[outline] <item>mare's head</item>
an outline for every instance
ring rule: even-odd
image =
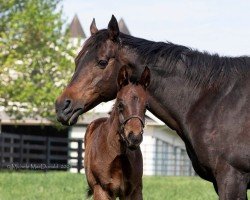
[[[126,144],[128,148],[132,149],[136,149],[140,144],[142,142],[143,130],[145,122],[145,113],[148,103],[148,95],[146,90],[149,85],[150,81],[150,70],[146,67],[141,76],[139,82],[135,83],[131,83],[129,80],[129,74],[126,67],[122,67],[118,75],[117,81],[119,90],[117,94],[117,97],[114,110],[116,108],[119,117],[120,127],[120,134],[123,140]]]
[[[76,66],[75,71],[68,85],[57,99],[56,104],[57,119],[63,124],[68,125],[72,125],[76,123],[79,115],[91,109],[100,103],[114,99],[116,97],[117,89],[117,85],[115,84],[118,72],[122,65],[119,58],[119,51],[120,45],[119,34],[120,34],[117,21],[113,15],[108,25],[108,29],[98,31],[94,19],[90,27],[91,37],[85,42],[83,47],[78,56],[76,57],[75,62]]]

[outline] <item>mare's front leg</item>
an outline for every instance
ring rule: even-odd
[[[221,166],[217,173],[216,178],[216,180],[218,188],[219,199],[222,200],[247,200],[247,186],[249,179],[248,175],[245,174],[240,172],[231,166],[227,164]]]
[[[130,195],[128,198],[124,198],[127,200],[143,200],[142,190],[142,186],[138,186]]]
[[[93,199],[96,200],[112,200],[114,199],[110,197],[108,193],[104,190],[103,189],[100,185],[95,185],[94,188],[94,192]]]

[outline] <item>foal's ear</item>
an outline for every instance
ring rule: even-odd
[[[118,74],[117,82],[118,86],[118,89],[122,89],[121,88],[129,83],[129,77],[128,70],[126,66],[123,66],[120,70]]]
[[[118,23],[115,17],[114,16],[113,14],[111,18],[111,19],[108,25],[108,29],[109,35],[111,40],[116,40],[119,35],[119,28]]]
[[[143,86],[145,87],[143,88],[147,88],[149,86],[150,82],[150,69],[146,66],[141,76],[139,83]]]
[[[95,19],[94,17],[90,26],[90,29],[91,35],[96,34],[94,33],[98,32],[98,30],[96,26]]]

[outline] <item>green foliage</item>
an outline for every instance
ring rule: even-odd
[[[73,63],[73,56],[74,52],[68,36],[64,30],[64,26],[65,22],[62,18],[62,11],[58,0],[0,0],[0,92],[0,106],[4,106],[9,114],[16,119],[20,119],[24,117],[36,117],[38,116],[52,120],[55,118],[54,109],[54,105],[55,99],[67,82],[67,78],[71,76]]]

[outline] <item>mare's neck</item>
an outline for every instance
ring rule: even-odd
[[[201,93],[202,95],[203,89],[201,88],[195,88],[190,85],[186,83],[186,80],[176,74],[173,74],[167,77],[165,77],[158,73],[152,68],[152,78],[153,82],[149,88],[150,98],[149,102],[150,106],[150,111],[163,121],[173,129],[179,132],[182,132],[186,125],[186,122],[193,105],[199,100]]]
[[[161,56],[157,57],[154,54],[153,57],[142,55],[138,52],[138,48],[141,48],[139,44],[148,42],[142,39],[137,40],[143,40],[136,44],[131,43],[127,45],[125,44],[123,48],[123,52],[124,56],[123,61],[131,66],[132,74],[137,78],[139,78],[145,66],[149,66],[151,73],[151,80],[149,90],[148,90],[150,95],[149,102],[150,106],[149,110],[160,119],[173,129],[182,134],[183,130],[185,126],[185,122],[191,109],[193,104],[198,101],[204,89],[200,86],[194,84],[185,78],[183,71],[186,71],[185,66],[180,56],[175,55],[175,59],[171,60],[168,56],[162,57]],[[147,45],[157,45],[157,43],[151,42],[149,40]],[[183,52],[188,49],[183,48]],[[169,56],[172,56],[171,52]]]

